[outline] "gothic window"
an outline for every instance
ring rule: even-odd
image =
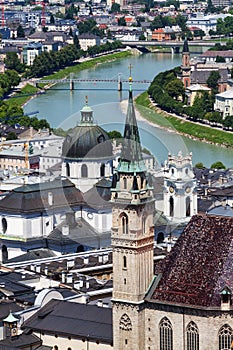
[[[161,321],[159,325],[160,333],[160,350],[173,350],[173,334],[172,327],[171,323],[168,318],[164,317]]]
[[[2,229],[3,233],[6,233],[7,229],[7,222],[6,218],[2,218]]]
[[[190,197],[186,197],[186,217],[190,216]]]
[[[105,164],[101,164],[100,171],[100,176],[103,177],[105,176]]]
[[[81,177],[83,178],[88,177],[88,172],[87,165],[86,164],[82,164],[81,169]]]
[[[144,215],[142,218],[142,233],[145,233],[146,225],[146,218]]]
[[[69,177],[70,177],[70,167],[69,163],[66,163],[66,176]]]
[[[119,326],[121,330],[130,331],[132,330],[132,324],[130,319],[128,315],[127,314],[123,314],[120,320]]]
[[[232,329],[228,324],[224,324],[219,331],[219,350],[230,349],[233,339],[233,334]]]
[[[197,325],[193,322],[190,322],[187,327],[186,331],[187,339],[187,350],[199,350],[199,334]]]
[[[174,201],[173,197],[170,197],[169,201],[170,209],[170,216],[173,217],[174,215]]]
[[[123,181],[123,188],[126,189],[127,189],[127,180],[124,176]]]
[[[121,225],[122,233],[124,234],[128,234],[128,216],[124,213],[122,213],[120,218],[121,220]]]
[[[127,259],[125,255],[123,258],[123,267],[126,268],[127,268]]]

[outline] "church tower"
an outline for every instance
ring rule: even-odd
[[[171,220],[177,222],[182,222],[189,221],[191,217],[197,213],[197,185],[192,165],[192,154],[186,155],[184,157],[180,151],[177,156],[169,154],[167,163],[166,176],[164,180],[164,214]]]
[[[187,38],[185,38],[183,47],[182,56],[182,62],[181,69],[182,71],[181,76],[184,87],[185,88],[189,87],[191,84],[191,75],[190,58],[190,54],[189,49],[188,42]]]
[[[132,78],[130,78],[130,84],[127,115],[126,118],[121,156],[117,170],[113,176],[111,201],[113,205],[112,212],[112,237],[113,259],[113,277],[114,283],[112,304],[113,302],[113,328],[114,350],[126,349],[131,350],[144,349],[144,297],[153,277],[154,228],[153,224],[154,204],[152,188],[148,182],[148,178],[145,165],[142,159],[142,154],[139,133],[137,125],[133,103],[132,88]]]

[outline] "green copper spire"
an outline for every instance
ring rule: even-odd
[[[185,37],[183,48],[183,53],[188,53],[189,51],[189,49],[187,37]]]
[[[126,167],[130,171],[145,171],[145,166],[142,157],[142,150],[141,148],[139,132],[137,124],[133,102],[132,85],[132,78],[130,75],[129,82],[129,91],[128,106],[125,125],[124,134],[124,140],[122,146],[121,158],[120,165],[121,170],[126,170]]]
[[[90,125],[94,124],[93,123],[93,110],[88,105],[88,98],[86,95],[86,105],[82,108],[81,113],[81,124]]]

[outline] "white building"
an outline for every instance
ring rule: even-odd
[[[206,15],[206,16],[202,13],[197,13],[195,17],[190,17],[187,22],[187,27],[197,27],[204,31],[206,35],[208,35],[210,30],[215,31],[216,31],[218,18],[223,20],[227,17],[232,15],[228,14],[224,14],[212,15]]]
[[[227,116],[233,116],[233,89],[220,93],[215,95],[215,97],[214,110],[220,112],[222,115],[224,120]]]
[[[87,51],[88,47],[96,46],[97,44],[99,47],[100,43],[100,37],[97,36],[93,34],[88,33],[84,33],[78,36],[80,46],[82,50]]]

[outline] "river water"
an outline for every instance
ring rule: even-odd
[[[84,106],[86,97],[88,95],[88,104],[93,108],[95,121],[108,131],[113,130],[117,130],[122,133],[124,129],[125,116],[122,112],[120,106],[120,102],[128,97],[128,83],[123,83],[123,92],[117,92],[117,83],[80,83],[75,85],[74,91],[70,91],[68,84],[60,84],[31,100],[24,108],[25,113],[35,111],[39,111],[37,116],[48,120],[51,126],[55,128],[61,127],[65,130],[75,126],[80,120],[80,109]],[[140,131],[141,142],[143,146],[150,150],[154,155],[160,165],[167,157],[168,153],[177,154],[180,150],[184,154],[192,152],[193,156],[193,163],[202,162],[205,166],[209,167],[213,162],[221,160],[228,167],[233,167],[233,150],[196,141],[150,125],[143,121],[139,120],[138,123]],[[99,65],[92,69],[82,71],[74,77],[82,79],[117,79],[119,74],[124,81],[128,79],[130,72],[129,66],[132,65],[132,75],[134,80],[152,80],[158,73],[172,68],[181,64],[181,55],[174,55],[163,53],[150,53]],[[134,82],[133,87],[135,96],[148,88],[148,84]]]

